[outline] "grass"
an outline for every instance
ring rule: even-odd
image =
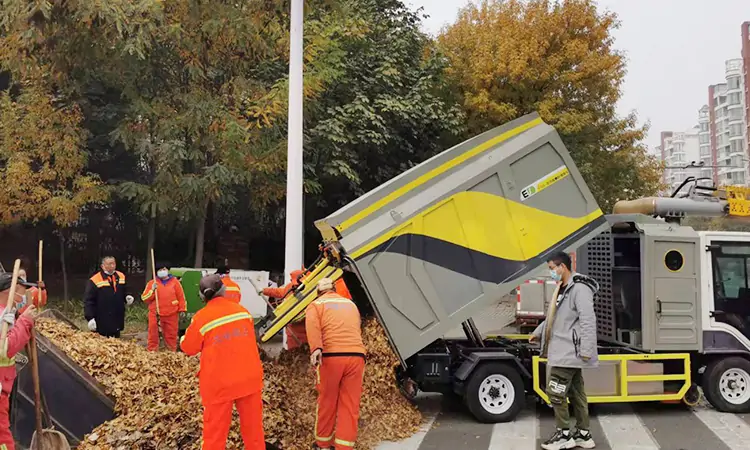
[[[126,306],[125,327],[123,334],[139,333],[147,330],[148,320],[148,307],[137,299],[132,305]],[[86,329],[88,323],[83,316],[83,301],[80,299],[74,299],[67,301],[50,298],[47,304],[47,308],[53,309],[57,309],[73,322],[81,329]]]

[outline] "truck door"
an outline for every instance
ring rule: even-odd
[[[680,351],[699,350],[701,343],[700,309],[698,304],[697,241],[679,242],[653,239],[651,262],[654,262],[652,273],[653,305],[649,305],[656,322],[654,329],[654,349]]]
[[[750,270],[750,242],[744,242],[736,238],[731,241],[716,239],[709,240],[708,250],[710,259],[711,281],[709,312],[712,328],[720,328],[731,327],[750,340],[750,292],[748,280],[748,274]],[[724,325],[716,327],[716,323]]]

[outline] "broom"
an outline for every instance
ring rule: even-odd
[[[36,339],[34,330],[32,330],[30,341],[27,347],[27,352],[32,365],[32,377],[34,388],[34,399],[36,422],[36,429],[32,437],[30,446],[30,450],[70,450],[70,446],[64,435],[60,432],[51,428],[47,429],[43,429],[42,418],[42,411],[41,392]],[[39,250],[38,281],[42,281],[42,265],[43,241],[39,240]],[[38,294],[41,300],[41,289]],[[52,427],[51,421],[48,426]]]

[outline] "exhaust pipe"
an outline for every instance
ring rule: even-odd
[[[649,197],[640,199],[619,201],[614,205],[613,214],[641,214],[666,218],[679,218],[687,216],[724,217],[728,215],[728,202],[724,201],[714,201],[706,200],[700,201],[687,198],[678,198]]]

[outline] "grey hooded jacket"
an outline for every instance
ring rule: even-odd
[[[597,342],[597,329],[593,298],[599,287],[598,283],[592,278],[585,275],[574,273],[565,289],[557,297],[558,306],[554,317],[549,317],[537,327],[533,334],[542,344],[542,355],[547,355],[548,359],[547,365],[551,367],[584,368],[596,367],[598,363]],[[548,344],[549,348],[545,348],[547,321],[552,320],[551,335]],[[581,357],[588,357],[589,361],[584,361]]]

